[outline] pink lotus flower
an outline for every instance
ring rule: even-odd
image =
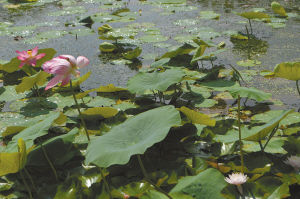
[[[86,57],[82,56],[77,57],[77,59],[70,55],[61,55],[57,57],[56,57],[51,60],[44,63],[43,66],[43,70],[48,73],[53,74],[56,76],[54,78],[50,80],[45,89],[46,90],[50,89],[56,85],[60,82],[62,81],[61,86],[67,85],[71,78],[71,74],[72,74],[77,77],[81,76],[80,75],[80,72],[76,69],[81,68],[82,68],[88,65],[89,61]]]
[[[36,66],[36,61],[42,58],[47,54],[43,53],[38,54],[38,47],[36,47],[31,50],[23,51],[21,52],[17,50],[16,53],[17,53],[20,55],[16,58],[19,59],[21,62],[18,68],[21,68],[26,64],[33,66]]]

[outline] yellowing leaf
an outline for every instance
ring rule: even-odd
[[[186,115],[192,122],[194,124],[202,124],[210,126],[215,126],[216,122],[215,120],[210,118],[209,116],[204,114],[190,109],[184,106],[182,106],[182,107],[178,109],[180,111]]]
[[[8,153],[0,153],[0,176],[2,176],[11,173],[16,173],[22,169],[23,169],[26,163],[27,157],[26,146],[24,141],[20,138],[18,141],[18,152]]]
[[[116,92],[126,90],[126,89],[118,87],[116,87],[112,84],[108,84],[110,85],[102,86],[101,86],[97,89],[95,90],[98,92]]]
[[[41,71],[36,74],[28,77],[25,77],[23,78],[21,83],[15,87],[16,92],[19,93],[21,92],[22,93],[33,88],[34,85],[42,86],[43,85],[47,82],[47,78],[49,75],[49,74],[43,71]]]
[[[93,117],[101,116],[105,118],[109,118],[115,116],[118,112],[118,110],[114,108],[108,107],[96,107],[94,108],[90,108],[86,110],[83,112],[82,113],[84,116]]]
[[[284,62],[277,65],[274,70],[274,76],[277,77],[284,78],[290,80],[295,80],[293,81],[300,80],[300,62]]]
[[[253,12],[249,12],[237,13],[237,14],[245,18],[250,19],[257,19],[270,18],[270,16],[269,15],[262,12],[257,12],[251,11]]]

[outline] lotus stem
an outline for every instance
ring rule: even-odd
[[[250,36],[247,25],[245,25],[246,30],[248,39],[247,42],[247,49],[248,53],[247,51],[248,55],[247,54],[248,58],[249,60],[250,58]]]
[[[137,156],[138,162],[144,176],[145,180],[151,184],[152,185],[153,185],[156,190],[162,193],[168,197],[170,199],[172,199],[172,197],[165,191],[159,187],[154,183],[151,181],[147,173],[143,163],[139,154],[137,154]]]
[[[25,186],[25,188],[26,188],[29,195],[29,198],[32,199],[33,199],[31,191],[29,185],[28,185],[24,176],[22,172],[22,170],[20,170],[20,175]]]
[[[25,174],[26,174],[30,181],[35,191],[36,193],[37,191],[37,190],[31,175],[30,174],[26,168],[24,167]]]
[[[89,134],[85,123],[85,122],[81,113],[79,105],[76,98],[74,89],[72,85],[72,80],[70,80],[70,86],[72,93],[75,104],[79,114],[80,119],[85,131],[87,139],[88,139],[89,142],[90,140]]]
[[[43,152],[44,156],[46,159],[55,177],[56,181],[58,181],[58,176],[55,168],[48,155],[42,143],[40,145]]]
[[[263,147],[263,152],[269,142],[276,132],[278,128],[278,124],[273,130],[268,138],[268,139],[264,146]]]
[[[296,80],[296,85],[299,96],[300,96],[300,91],[298,82],[300,81],[298,80]]]
[[[110,187],[109,189],[109,184],[107,182],[103,171],[101,167],[100,169],[101,177],[102,177],[104,184],[105,187],[107,192],[108,192],[109,196],[110,199],[114,199],[113,198],[111,194]]]
[[[238,95],[238,102],[237,100],[238,106],[238,122],[239,138],[240,150],[241,166],[241,172],[244,173],[244,164],[243,151],[242,149],[243,145],[241,135],[241,124],[240,119],[241,121],[240,110],[240,95]]]

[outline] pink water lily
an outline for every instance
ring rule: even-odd
[[[47,54],[43,53],[38,54],[38,47],[36,47],[30,50],[24,51],[21,52],[17,50],[16,53],[20,54],[17,56],[17,60],[18,58],[21,62],[19,66],[19,68],[21,68],[26,64],[33,66],[36,66],[36,61],[42,58]]]
[[[67,85],[71,78],[72,73],[75,77],[80,77],[80,72],[76,69],[82,68],[88,65],[89,61],[86,57],[82,56],[77,57],[77,59],[70,55],[61,55],[59,56],[54,58],[49,61],[45,62],[42,67],[45,72],[52,74],[56,75],[55,76],[54,78],[50,80],[45,89],[46,90],[50,89],[56,85],[60,82],[61,82],[61,86]]]

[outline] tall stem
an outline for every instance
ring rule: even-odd
[[[109,186],[107,182],[103,171],[101,167],[100,169],[101,177],[102,177],[104,184],[105,187],[107,192],[108,192],[110,199],[114,199],[113,198],[111,194],[111,192]]]
[[[79,114],[80,119],[85,131],[87,139],[88,139],[89,142],[90,140],[90,139],[88,131],[84,120],[81,113],[79,105],[76,98],[74,89],[72,85],[72,80],[70,80],[70,88],[71,88],[74,101]]]
[[[300,81],[298,80],[296,80],[296,85],[298,93],[300,96],[300,91],[298,82]]]
[[[172,197],[165,191],[156,185],[156,184],[151,181],[148,175],[141,159],[140,155],[138,153],[137,157],[140,167],[144,176],[145,180],[151,184],[152,185],[153,185],[156,190],[162,193],[168,197],[170,199],[172,199]]]
[[[32,194],[30,188],[27,183],[25,178],[22,172],[22,170],[20,170],[20,174],[26,189],[27,189],[28,195],[29,193],[29,198],[32,199],[33,199]]]
[[[244,164],[243,151],[242,149],[243,145],[241,135],[241,127],[240,116],[241,118],[240,113],[240,95],[238,95],[238,103],[237,101],[238,105],[238,122],[239,138],[240,149],[241,165],[241,172],[244,173]]]
[[[246,30],[248,39],[247,42],[247,55],[248,53],[247,58],[250,59],[251,58],[250,53],[250,36],[247,25],[245,25]]]

